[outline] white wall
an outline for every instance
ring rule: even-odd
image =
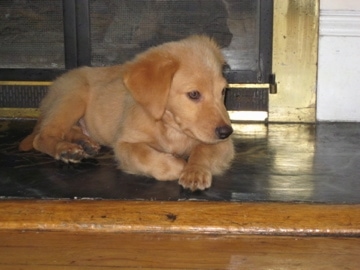
[[[320,29],[318,71],[317,104],[317,120],[322,121],[353,121],[360,122],[360,0],[320,0]]]

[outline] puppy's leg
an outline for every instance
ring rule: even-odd
[[[38,133],[40,129],[41,123],[42,122],[41,118],[39,118],[31,134],[30,134],[21,141],[19,145],[19,150],[22,151],[29,151],[33,149],[33,143],[34,139]]]
[[[232,160],[234,156],[234,150],[232,140],[228,140],[217,144],[209,145],[201,144],[194,148],[190,155],[188,162],[180,176],[179,180],[179,184],[183,186],[184,188],[188,188],[193,191],[198,189],[203,190],[211,186],[212,179],[212,175],[220,174],[229,167]]]
[[[43,152],[57,159],[62,160],[65,162],[79,162],[82,158],[86,157],[86,153],[82,147],[82,146],[72,142],[74,138],[77,138],[78,134],[75,127],[74,127],[78,121],[84,114],[86,106],[86,102],[78,98],[75,97],[62,102],[54,104],[54,105],[48,113],[43,116],[42,122],[38,132],[34,139],[33,145],[36,150]]]
[[[174,157],[173,155],[160,152],[156,150],[148,145],[144,143],[129,143],[121,142],[123,143],[118,143],[114,149],[115,155],[120,163],[119,167],[126,172],[134,174],[140,174],[153,177],[159,180],[175,180],[179,179],[179,177],[186,163],[183,159]]]

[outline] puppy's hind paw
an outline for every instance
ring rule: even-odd
[[[84,151],[85,158],[86,157],[92,157],[98,154],[99,151],[101,147],[99,144],[93,141],[89,140],[80,140],[75,142],[81,146]]]
[[[179,180],[179,184],[186,189],[190,189],[191,191],[200,190],[204,190],[210,187],[211,185],[212,180],[212,176],[211,172],[207,169],[203,167],[194,165],[190,165],[185,168],[181,174]]]
[[[60,160],[66,163],[76,163],[80,162],[84,157],[85,159],[85,153],[82,147],[76,144],[68,143],[60,143],[62,144],[58,144],[55,159]]]

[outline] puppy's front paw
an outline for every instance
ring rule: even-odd
[[[192,191],[199,190],[203,190],[210,187],[211,185],[212,179],[212,175],[210,171],[204,167],[195,165],[188,165],[183,171],[180,176],[179,180],[179,184],[185,188],[187,188],[191,190]]]

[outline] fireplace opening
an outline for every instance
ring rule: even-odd
[[[52,80],[67,70],[85,65],[98,66],[121,64],[150,47],[169,41],[181,39],[192,34],[204,34],[213,38],[219,43],[226,58],[227,64],[224,69],[224,73],[229,83],[226,99],[227,109],[240,119],[241,112],[262,113],[259,120],[267,119],[269,86],[271,82],[272,48],[272,32],[273,2],[268,0],[125,0],[118,1],[112,0],[48,0],[8,0],[0,2],[0,11],[3,15],[0,20],[0,108],[37,108],[41,99],[47,90],[47,82]]]

